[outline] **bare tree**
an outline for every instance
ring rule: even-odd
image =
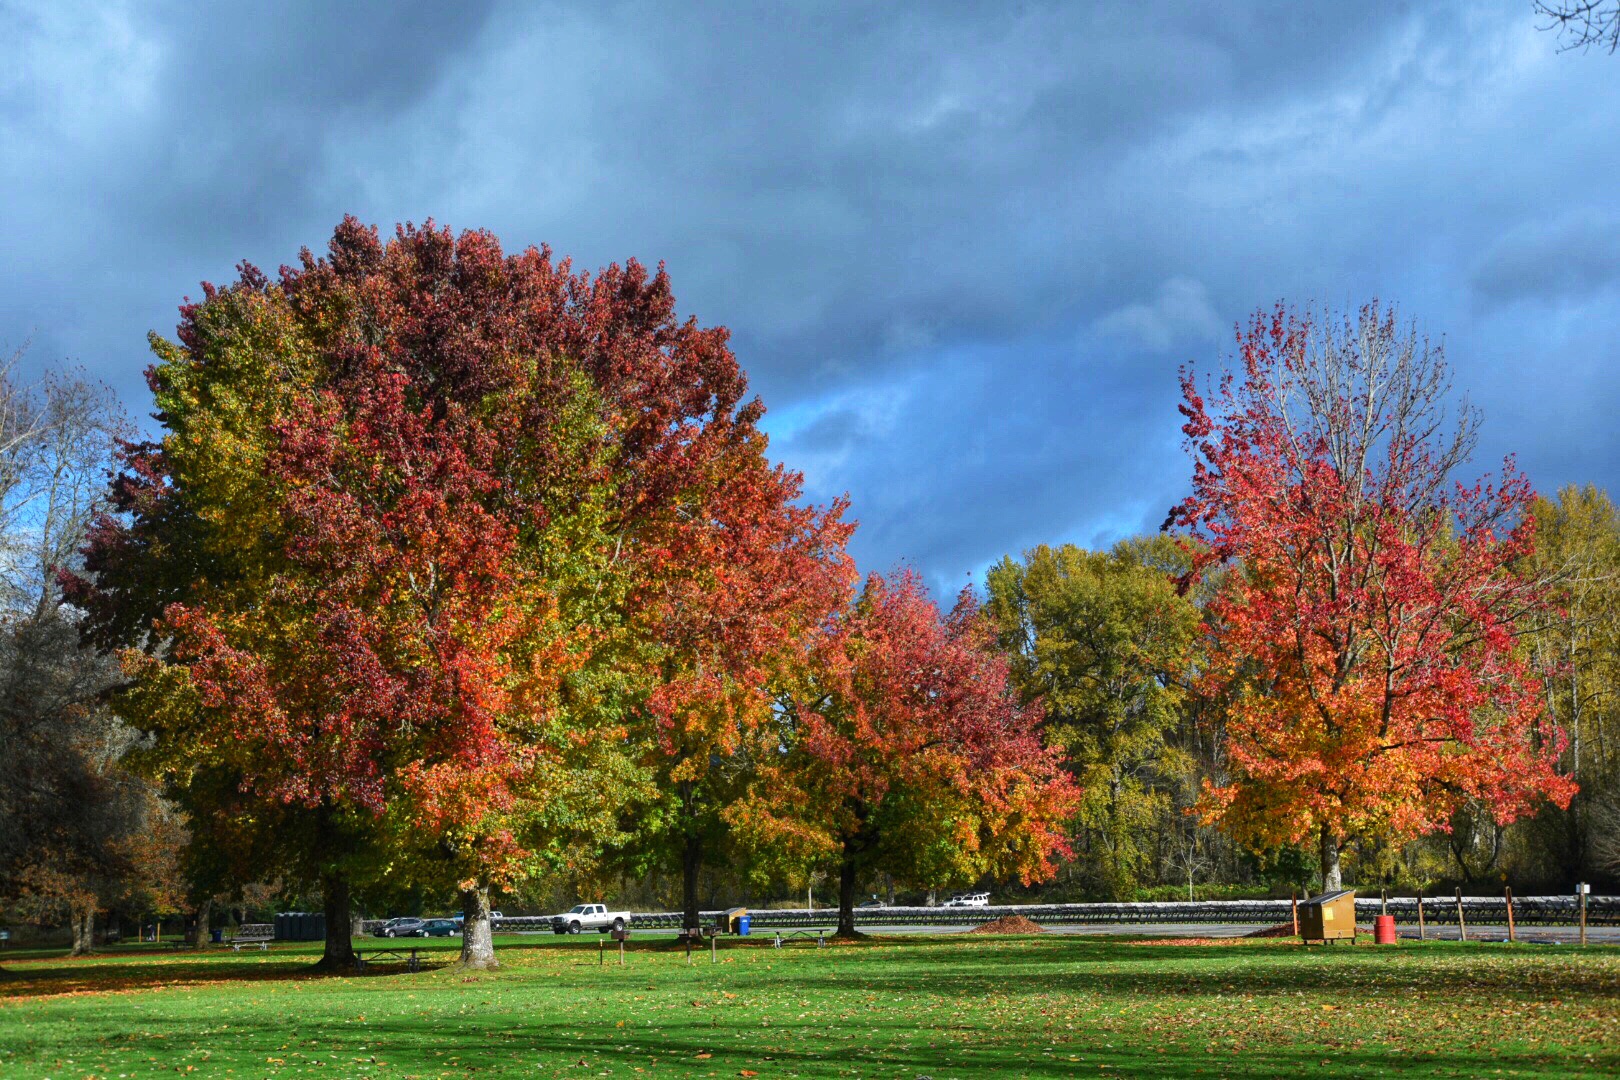
[[[1550,20],[1542,29],[1556,29],[1563,42],[1559,51],[1578,49],[1585,50],[1595,46],[1612,54],[1620,47],[1620,0],[1570,0],[1566,2],[1547,2],[1536,0],[1534,7],[1536,14]]]
[[[100,503],[124,420],[109,390],[74,371],[58,371],[30,384],[20,377],[17,353],[0,365],[0,747],[0,895],[70,916],[76,952],[89,949],[96,912],[124,887],[142,860],[127,838],[141,831],[156,802],[150,788],[122,768],[121,761],[136,736],[103,705],[102,694],[117,675],[115,660],[81,644],[75,613],[63,604],[56,572],[73,566]]]

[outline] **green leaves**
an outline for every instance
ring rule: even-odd
[[[1168,538],[1158,537],[1122,543],[1109,552],[1090,552],[1071,545],[1033,548],[1020,563],[1006,557],[988,572],[985,616],[1010,660],[1017,688],[1026,701],[1039,701],[1045,710],[1044,736],[1049,744],[1061,748],[1084,793],[1075,824],[1083,828],[1082,873],[1115,898],[1127,897],[1152,869],[1154,843],[1171,807],[1171,792],[1182,783],[1191,763],[1173,742],[1185,719],[1183,708],[1197,650],[1201,614],[1193,602],[1178,593],[1167,569],[1185,558]]]

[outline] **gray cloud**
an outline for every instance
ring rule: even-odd
[[[775,448],[823,497],[849,490],[864,525],[856,549],[870,568],[910,557],[944,583],[1042,539],[1099,542],[1157,523],[1186,480],[1173,406],[1178,363],[1218,364],[1233,321],[1280,298],[1340,306],[1382,295],[1446,339],[1461,383],[1486,410],[1488,455],[1516,449],[1538,483],[1616,482],[1611,426],[1597,405],[1615,406],[1615,223],[1609,194],[1620,83],[1609,57],[1558,55],[1523,2],[1152,4],[1123,15],[1074,4],[779,5],[611,3],[350,4],[290,6],[12,3],[0,5],[0,29],[18,61],[0,76],[0,271],[0,344],[33,337],[36,360],[81,359],[143,409],[144,331],[171,328],[179,299],[245,258],[270,268],[323,241],[344,211],[384,224],[426,218],[493,229],[512,247],[544,242],[588,267],[629,256],[668,263],[685,310],[733,328],[738,351],[768,403]]]
[[[1533,220],[1510,231],[1489,247],[1474,270],[1470,283],[1480,305],[1509,304],[1521,301],[1581,303],[1620,280],[1620,214],[1588,208],[1546,220]]]

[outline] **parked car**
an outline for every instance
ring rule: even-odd
[[[418,936],[424,923],[423,919],[411,917],[390,919],[374,932],[375,936],[390,938],[408,936]]]
[[[965,907],[985,907],[989,906],[990,893],[985,892],[977,893],[963,893],[955,894],[941,906],[948,908]]]
[[[567,912],[551,917],[551,925],[555,934],[576,934],[586,930],[594,930],[600,933],[610,930],[622,930],[629,926],[632,916],[628,911],[610,911],[602,904],[578,904]]]
[[[444,917],[454,922],[458,930],[462,927],[465,917],[463,912]],[[500,911],[491,910],[490,915],[491,920],[499,920],[505,917]]]
[[[461,932],[461,926],[460,921],[446,918],[428,920],[422,924],[419,933],[424,937],[448,937]]]
[[[860,909],[881,909],[887,906],[884,901],[874,898],[856,905]]]

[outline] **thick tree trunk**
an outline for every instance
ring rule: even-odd
[[[466,969],[482,970],[493,969],[499,966],[493,946],[488,885],[481,885],[461,893],[463,916],[463,943],[458,965]]]
[[[698,880],[702,862],[702,841],[700,836],[695,834],[687,835],[682,855],[683,927],[687,929],[697,928],[702,924],[698,897]]]
[[[319,969],[333,971],[353,969],[356,960],[353,947],[351,912],[351,891],[347,876],[332,873],[322,878],[325,931],[325,944],[322,958],[317,965]]]
[[[205,947],[208,941],[208,933],[212,904],[211,900],[204,900],[193,913],[188,923],[186,934],[186,939],[189,946],[194,949],[201,949]]]
[[[837,937],[857,937],[854,922],[854,913],[856,878],[856,868],[852,850],[846,842],[842,863],[840,867],[839,890],[839,907]]]
[[[76,907],[70,910],[70,920],[73,941],[70,956],[88,955],[93,952],[94,909],[87,910]]]
[[[1342,889],[1342,877],[1340,863],[1340,853],[1338,840],[1331,832],[1328,827],[1323,825],[1320,837],[1320,856],[1323,893]]]

